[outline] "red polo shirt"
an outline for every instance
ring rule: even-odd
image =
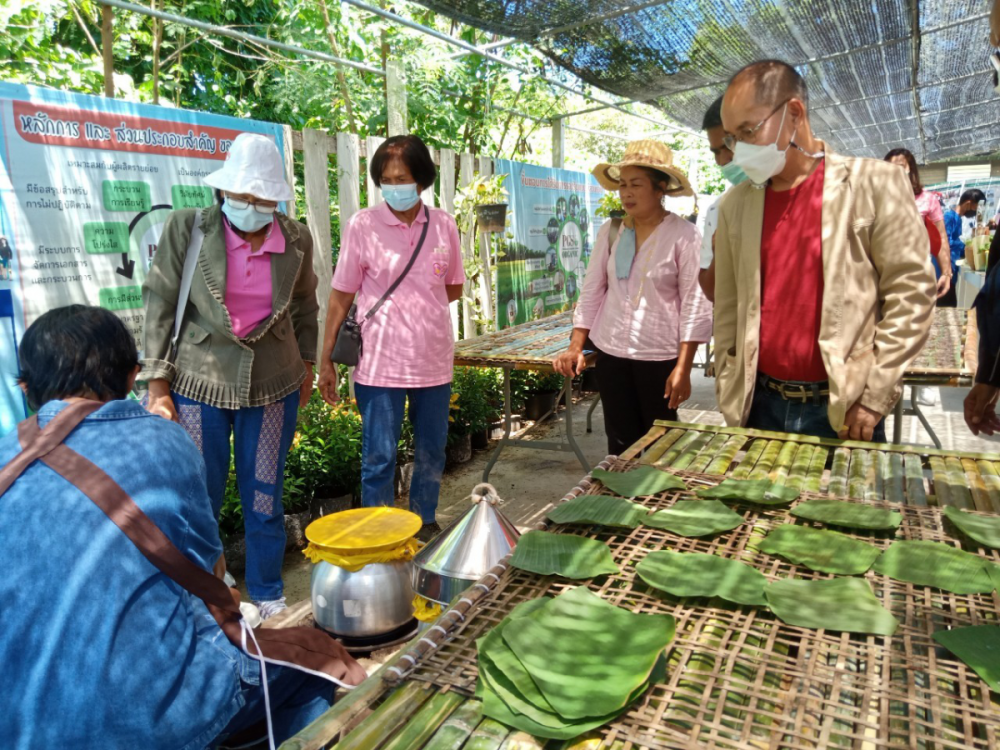
[[[759,371],[777,380],[814,382],[828,379],[818,343],[824,285],[822,259],[822,206],[825,160],[821,160],[807,180],[795,188],[781,192],[766,188],[761,244],[761,303]]]

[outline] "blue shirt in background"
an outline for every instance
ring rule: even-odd
[[[944,220],[946,232],[950,248],[952,263],[953,267],[956,267],[956,262],[965,257],[965,244],[962,238],[962,224],[961,217],[954,211],[949,209],[944,214]]]
[[[33,463],[0,499],[0,664],[4,665],[0,707],[0,745],[18,750],[54,747],[192,750],[208,747],[244,704],[240,679],[259,685],[259,666],[229,642],[202,602],[158,571],[88,497],[40,462]],[[223,551],[207,493],[202,456],[181,426],[145,412],[136,401],[111,401],[86,418],[65,443],[107,472],[185,555],[209,571]],[[16,431],[0,440],[0,467],[20,452]],[[38,414],[42,428],[67,404],[49,401]]]

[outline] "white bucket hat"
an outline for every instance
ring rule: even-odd
[[[206,176],[203,181],[211,187],[228,192],[252,195],[262,200],[280,202],[294,199],[294,192],[285,180],[283,161],[274,142],[264,135],[243,132],[234,139],[222,168]]]

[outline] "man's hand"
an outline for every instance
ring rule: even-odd
[[[583,372],[586,368],[586,359],[583,354],[581,349],[571,346],[567,350],[556,357],[553,362],[553,366],[556,372],[565,377],[573,377]]]
[[[158,379],[149,381],[148,386],[148,393],[149,397],[146,411],[165,418],[171,421],[178,422],[178,417],[175,405],[171,396],[169,384],[166,380]]]
[[[312,395],[314,379],[314,367],[313,362],[303,361],[306,371],[306,375],[300,387],[300,399],[299,408],[304,408],[308,403]]]
[[[860,402],[856,402],[847,412],[844,425],[839,434],[839,438],[860,441],[871,441],[875,428],[883,418],[882,414],[861,405]]]
[[[983,383],[976,383],[970,391],[964,401],[964,415],[966,423],[974,435],[984,434],[991,436],[1000,430],[1000,420],[996,412],[996,407],[1000,389]]]
[[[668,405],[670,409],[676,409],[690,397],[691,393],[691,384],[689,372],[680,367],[675,367],[668,378],[665,387],[664,398],[669,400]]]
[[[332,362],[328,358],[324,357],[321,363],[318,385],[319,392],[324,401],[332,406],[339,402],[337,366]]]
[[[936,295],[938,299],[944,296],[949,290],[951,286],[951,275],[942,275],[936,282],[937,291]]]

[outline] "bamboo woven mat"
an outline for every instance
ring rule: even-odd
[[[978,338],[974,311],[951,308],[936,308],[929,338],[918,356],[907,369],[906,381],[932,384],[939,381],[943,384],[959,385],[969,383],[976,370]]]
[[[535,321],[522,324],[471,339],[457,341],[455,345],[455,364],[466,366],[520,366],[533,369],[538,368],[544,369],[550,365],[554,357],[568,347],[572,330],[573,312],[569,311]]]
[[[607,543],[622,572],[586,583],[606,600],[635,612],[670,613],[677,619],[677,635],[668,649],[668,681],[652,688],[621,717],[601,730],[606,746],[664,748],[904,748],[998,748],[997,710],[986,687],[972,671],[933,643],[932,633],[949,627],[997,623],[1000,603],[995,595],[957,595],[892,580],[870,571],[866,576],[879,599],[902,623],[892,637],[852,635],[784,625],[764,608],[736,606],[709,599],[677,599],[648,587],[634,573],[635,564],[651,551],[662,549],[715,554],[749,563],[769,578],[830,578],[757,551],[756,544],[774,527],[784,522],[820,526],[791,516],[787,510],[746,505],[735,506],[747,522],[736,530],[705,539],[688,539],[646,526],[631,530],[576,526],[548,526],[549,530],[589,537]],[[477,677],[476,641],[503,619],[518,602],[560,592],[578,584],[551,576],[538,576],[501,565],[463,613],[406,674],[406,678],[471,696]],[[919,539],[959,544],[958,535],[937,509],[879,503],[903,513],[903,524],[893,536],[883,532],[857,532],[848,534],[885,549],[892,539]],[[667,508],[691,491],[669,491],[640,501],[651,510]],[[693,488],[716,484],[720,476],[678,471]],[[609,494],[598,482],[588,487],[586,494]],[[968,548],[1000,563],[997,552]],[[615,469],[626,469],[634,462],[616,461]]]

